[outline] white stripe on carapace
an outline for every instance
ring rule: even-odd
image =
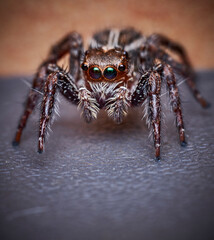
[[[142,37],[130,43],[129,45],[125,45],[124,50],[128,52],[129,51],[136,49],[144,45],[146,41],[146,38],[144,37]]]
[[[103,50],[106,51],[110,50],[111,49],[115,49],[113,48],[118,47],[119,43],[120,30],[118,29],[111,29],[110,31],[107,45],[102,47]]]

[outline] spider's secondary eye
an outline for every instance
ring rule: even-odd
[[[108,79],[114,79],[117,75],[117,71],[112,67],[107,67],[104,71],[104,77]]]
[[[122,54],[124,54],[127,59],[128,57],[128,52],[127,51],[123,51],[125,52]]]
[[[81,65],[81,66],[84,71],[87,71],[88,69],[88,65],[84,63]]]
[[[91,69],[90,67],[89,73],[90,77],[94,79],[98,79],[101,78],[102,75],[101,70],[97,67],[92,67]]]
[[[120,64],[118,68],[119,70],[120,71],[125,71],[126,67],[126,66],[122,64],[121,65]]]

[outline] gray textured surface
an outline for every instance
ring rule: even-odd
[[[163,128],[162,155],[163,160],[159,163],[153,160],[154,148],[148,137],[149,132],[144,122],[140,120],[141,114],[137,110],[133,111],[122,125],[118,126],[113,124],[103,113],[97,121],[89,125],[82,121],[76,108],[63,101],[60,105],[61,118],[57,119],[52,127],[52,132],[46,145],[46,151],[43,155],[36,154],[38,114],[31,118],[24,132],[20,147],[14,148],[10,145],[22,110],[22,103],[26,95],[27,87],[20,79],[0,80],[0,107],[1,111],[0,126],[0,166],[1,170],[0,175],[0,239],[70,239],[74,240],[107,239],[135,240],[140,239],[214,239],[213,229],[214,217],[214,158],[214,72],[209,73],[200,73],[198,85],[212,104],[210,109],[204,110],[196,103],[183,83],[180,87],[182,94],[184,114],[188,138],[188,145],[185,149],[179,146],[177,133],[174,123],[174,116],[167,108],[166,98],[163,97],[164,112],[166,116]]]

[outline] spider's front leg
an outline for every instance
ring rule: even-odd
[[[44,147],[45,135],[47,130],[48,124],[49,126],[52,113],[54,108],[55,96],[58,87],[60,92],[67,100],[76,105],[80,108],[82,108],[82,114],[85,120],[88,122],[97,117],[97,114],[99,110],[98,105],[95,99],[91,96],[91,92],[84,88],[78,89],[77,85],[74,82],[69,73],[66,72],[61,68],[54,64],[49,64],[48,67],[49,74],[44,87],[44,95],[43,100],[41,105],[41,109],[40,126],[39,131],[38,152],[42,154]]]
[[[79,101],[79,93],[76,85],[73,81],[68,73],[67,73],[61,68],[54,64],[50,64],[49,66],[48,64],[48,72],[49,74],[45,83],[44,90],[43,98],[41,106],[41,110],[40,123],[39,131],[38,150],[39,153],[42,153],[44,148],[45,135],[51,119],[53,113],[55,100],[55,96],[57,89],[58,87],[60,91],[70,102],[71,102],[77,105]]]
[[[40,124],[39,133],[38,152],[41,154],[44,148],[44,142],[46,130],[47,127],[51,117],[54,104],[55,100],[55,95],[57,86],[58,76],[57,78],[57,73],[50,73],[48,77],[45,84],[44,89],[44,95],[41,107],[41,111]]]
[[[155,151],[156,160],[160,160],[160,156],[161,134],[161,106],[160,102],[161,84],[161,78],[160,73],[162,70],[162,66],[158,64],[158,65],[154,66],[153,69],[148,71],[142,75],[135,91],[132,95],[132,99],[131,101],[133,106],[137,106],[141,104],[148,98],[149,103],[148,110],[148,122],[151,126],[153,130],[153,134]]]
[[[160,102],[161,84],[161,77],[159,73],[154,71],[150,74],[148,85],[148,90],[149,108],[148,115],[150,124],[151,124],[153,129],[153,133],[155,152],[156,160],[160,160],[160,155],[161,135],[161,131],[160,133],[161,127],[161,106]]]

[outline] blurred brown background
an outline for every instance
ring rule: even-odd
[[[214,40],[214,7],[213,0],[182,0],[178,1],[168,0],[116,0],[103,1],[95,0],[91,1],[81,0],[63,0],[59,1],[55,0],[0,0],[0,75],[30,74],[34,73],[38,65],[46,56],[50,46],[53,44],[69,31],[75,30],[79,32],[86,38],[90,36],[95,31],[104,27],[115,26],[134,26],[143,32],[147,35],[156,32],[163,33],[173,39],[183,44],[186,48],[195,67],[201,69],[214,68],[213,54],[214,50],[213,44]]]

